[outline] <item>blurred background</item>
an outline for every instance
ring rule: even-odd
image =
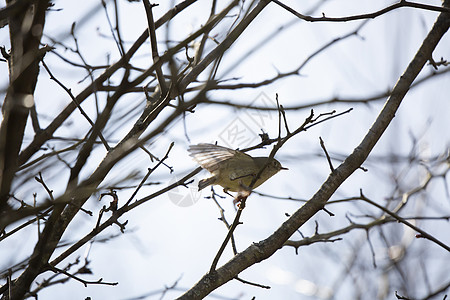
[[[131,197],[150,168],[154,168],[174,142],[166,160],[153,171],[133,199],[142,199],[176,182],[198,167],[187,153],[188,145],[207,142],[240,149],[260,144],[262,132],[275,139],[279,134],[279,118],[276,97],[282,106],[291,132],[301,125],[313,110],[314,115],[347,112],[293,136],[275,156],[289,171],[280,172],[256,190],[249,198],[234,236],[238,252],[266,238],[318,190],[330,173],[329,165],[319,142],[321,136],[335,168],[339,165],[361,141],[381,110],[391,90],[419,48],[440,12],[416,8],[399,8],[374,18],[343,22],[306,22],[272,2],[240,34],[238,39],[187,85],[186,90],[171,101],[141,135],[144,149],[139,148],[118,160],[83,207],[89,214],[80,210],[66,229],[52,257],[57,257],[95,228],[104,205],[109,206],[112,197],[100,195],[115,190],[120,208]],[[291,237],[292,242],[319,234],[330,234],[328,239],[297,248],[286,245],[268,259],[242,272],[239,278],[271,288],[263,288],[233,280],[214,291],[207,299],[395,299],[396,294],[411,299],[444,299],[450,288],[449,252],[431,241],[417,236],[416,232],[360,198],[361,190],[366,197],[429,233],[448,246],[450,242],[449,156],[450,75],[447,63],[438,64],[449,56],[450,39],[447,33],[433,53],[438,69],[427,63],[407,94],[397,114],[365,163],[338,189],[325,208],[335,215],[320,211]],[[120,299],[174,299],[194,285],[208,270],[227,233],[220,211],[222,207],[227,222],[232,222],[237,211],[232,198],[215,186],[216,203],[209,188],[197,192],[197,181],[210,175],[202,170],[186,184],[178,186],[134,208],[119,218],[120,223],[127,222],[123,232],[118,225],[109,226],[59,263],[57,267],[88,281],[118,282],[119,285],[83,284],[62,274],[46,272],[37,277],[30,289],[42,299]],[[43,59],[53,76],[77,97],[126,53],[147,29],[147,15],[142,2],[119,0],[99,1],[56,1],[47,13],[41,44],[53,47]],[[169,87],[175,78],[181,78],[227,38],[259,1],[238,1],[211,29],[188,41],[184,41],[206,25],[209,18],[220,14],[232,2],[198,0],[155,30],[159,55],[182,44],[161,66]],[[36,206],[50,198],[42,184],[34,179],[40,173],[56,199],[66,192],[71,168],[75,165],[82,145],[93,127],[76,108],[49,138],[21,167],[12,183],[10,205],[18,211],[21,201]],[[129,71],[129,85],[115,103],[102,134],[112,148],[122,141],[142,114],[158,83],[154,72],[146,72],[153,64],[151,44],[148,37],[130,59],[128,71],[120,67],[84,99],[80,106],[94,122],[121,88],[124,74]],[[0,241],[0,283],[5,285],[9,277],[16,278],[24,269],[45,224],[46,217],[6,236],[33,216],[8,224]],[[312,16],[343,17],[375,12],[395,3],[391,1],[348,0],[294,1],[285,0],[284,4],[302,14]],[[73,99],[41,66],[35,93],[35,107],[41,129],[45,129]],[[109,152],[98,138],[79,176],[79,182],[89,178]],[[156,21],[181,1],[158,1],[152,11]],[[8,87],[8,65],[3,60],[0,64],[0,93],[3,100]],[[29,118],[21,150],[32,142],[36,133]],[[0,29],[0,42],[7,50],[11,47],[8,25]],[[253,156],[268,156],[273,146],[247,152]],[[219,266],[234,256],[229,244],[219,262]],[[424,1],[428,5],[441,6],[441,1]],[[102,220],[106,220],[112,212],[105,212]]]

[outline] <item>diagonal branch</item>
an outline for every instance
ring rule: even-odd
[[[149,36],[150,38],[152,53],[153,60],[155,64],[157,63],[160,58],[158,52],[157,42],[156,37],[156,31],[155,26],[152,9],[152,8],[158,4],[150,4],[148,0],[143,0],[143,2],[147,16]],[[159,64],[156,68],[156,73],[160,88],[163,98],[167,92],[167,87],[161,67]]]
[[[290,7],[278,0],[273,0],[271,1],[288,11],[297,17],[303,20],[311,22],[325,21],[334,22],[344,22],[365,19],[372,19],[387,13],[393,10],[403,7],[409,7],[433,11],[446,12],[450,12],[450,8],[436,6],[413,2],[402,0],[378,11],[371,13],[364,14],[345,17],[326,17],[324,13],[322,17],[313,17],[301,14],[296,11]]]
[[[205,70],[215,59],[220,58],[225,51],[231,46],[250,24],[262,11],[266,7],[269,2],[268,0],[263,0],[258,2],[258,3],[248,15],[243,19],[236,26],[222,42],[215,48],[203,59],[183,78],[180,81],[179,86],[179,90],[183,91],[190,83],[197,79],[199,74]],[[232,4],[233,4],[237,1],[233,1]]]
[[[281,248],[293,233],[319,211],[323,208],[325,204],[339,187],[366,159],[394,117],[409,88],[430,57],[442,37],[447,31],[450,25],[450,18],[448,13],[441,13],[433,27],[403,74],[399,79],[385,105],[362,141],[339,167],[334,170],[313,197],[278,228],[274,233],[264,240],[251,245],[220,268],[203,276],[191,289],[177,299],[202,299],[214,290],[232,279],[241,272],[251,266],[268,258]],[[444,7],[450,7],[450,0],[444,1]]]
[[[28,13],[30,10],[28,5],[17,7],[18,11],[9,18],[9,25],[11,45],[11,53],[8,59],[8,64],[10,72],[9,76],[10,82],[4,102],[3,107],[3,118],[0,129],[0,213],[9,209],[7,202],[8,201],[12,182],[18,165],[18,155],[23,141],[24,133],[30,109],[34,104],[34,99],[33,95],[35,90],[39,68],[39,59],[43,54],[39,47],[43,29],[45,24],[45,14],[49,4],[47,0],[35,1],[33,8],[33,14]],[[27,28],[40,28],[33,35]],[[15,1],[6,1],[9,7],[13,5]]]
[[[117,71],[125,65],[138,50],[143,43],[148,39],[148,30],[145,30],[141,35],[125,54],[115,63],[108,68],[87,87],[76,96],[76,102],[80,104],[85,100],[105,82],[109,78]],[[18,159],[20,165],[24,164],[33,155],[39,150],[42,145],[52,137],[54,133],[68,117],[77,107],[72,101],[52,122],[49,126],[37,134],[36,135],[31,143],[24,149],[21,152]],[[196,0],[185,0],[163,15],[155,24],[155,29],[161,26],[166,22],[170,20],[192,4],[196,2]]]
[[[73,102],[74,102],[81,114],[88,122],[92,127],[94,127],[94,123],[77,101],[72,92],[70,88],[68,88],[59,80],[55,77],[49,68],[46,64],[44,60],[42,60],[42,64],[45,69],[49,75],[51,80],[55,81],[69,96]],[[99,133],[99,137],[106,149],[106,150],[110,150],[110,146],[108,144],[106,140],[100,132]]]

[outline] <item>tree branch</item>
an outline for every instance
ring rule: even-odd
[[[362,141],[347,158],[327,179],[313,197],[278,228],[274,233],[264,240],[251,245],[220,268],[203,276],[191,289],[177,299],[202,299],[218,287],[231,280],[242,271],[255,264],[269,257],[282,247],[292,234],[315,214],[323,208],[325,204],[342,183],[363,163],[392,120],[407,92],[412,83],[424,66],[442,37],[447,31],[450,25],[449,13],[441,13],[433,27],[423,42],[419,50],[398,81],[385,105],[374,123]],[[446,0],[443,5],[448,8],[450,1]]]
[[[332,22],[344,22],[365,19],[372,19],[387,13],[393,10],[403,7],[410,7],[433,11],[444,12],[450,12],[450,8],[435,6],[419,3],[402,0],[385,8],[380,10],[373,13],[364,14],[345,17],[326,17],[324,13],[322,17],[313,17],[304,15],[299,13],[290,7],[284,4],[278,0],[273,0],[271,1],[288,11],[297,17],[303,20],[311,22],[325,21]]]

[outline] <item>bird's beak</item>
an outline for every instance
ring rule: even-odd
[[[289,170],[289,169],[285,167],[281,167],[280,170]]]

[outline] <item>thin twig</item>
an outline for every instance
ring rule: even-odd
[[[322,21],[331,22],[344,22],[356,20],[367,19],[372,19],[382,15],[396,9],[403,7],[410,7],[433,11],[442,12],[450,12],[449,8],[429,5],[420,3],[410,2],[405,0],[401,0],[398,2],[378,11],[371,13],[364,14],[345,17],[326,17],[324,13],[322,17],[313,17],[301,14],[296,11],[290,7],[277,0],[273,0],[271,1],[288,11],[297,17],[303,20],[311,22],[317,22]]]
[[[334,168],[332,164],[331,159],[326,149],[323,139],[320,137],[319,136],[320,144],[320,145],[324,152],[326,156],[331,172],[334,172]]]
[[[235,279],[245,284],[246,284],[258,287],[265,289],[269,289],[272,287],[256,283],[251,282],[240,278],[237,276],[233,279]]]
[[[150,4],[148,0],[143,0],[143,2],[147,16],[148,27],[149,35],[151,43],[153,62],[154,61],[155,65],[160,59],[158,52],[155,28],[155,24],[154,22],[152,8],[159,4]],[[164,76],[160,64],[155,67],[157,77],[161,91],[161,98],[165,97],[168,91]]]
[[[246,199],[244,199],[240,202],[240,206],[235,216],[235,218],[230,228],[229,229],[227,234],[213,261],[209,272],[212,273],[215,271],[219,260],[228,242],[232,236],[234,231],[239,224],[241,224],[239,220],[243,210],[245,207],[245,203]]]
[[[253,178],[250,184],[247,188],[249,193],[243,194],[239,193],[236,199],[239,203],[239,207],[232,225],[229,230],[219,250],[214,259],[210,269],[211,274],[216,268],[219,260],[228,242],[232,236],[235,229],[240,223],[240,217],[244,208],[245,208],[247,198],[250,195],[255,184],[260,177],[262,173],[274,157],[276,153],[286,141],[303,130],[306,125],[312,122],[313,115],[313,111],[311,111],[311,115],[305,120],[303,124],[292,133],[287,133],[285,137],[281,137],[281,121],[282,115],[280,111],[279,116],[279,126],[278,130],[279,134],[278,138],[270,142],[271,143],[276,141],[277,142],[273,147],[272,151],[271,151],[266,164],[260,168],[258,172]],[[269,141],[264,141],[261,143],[265,143]]]
[[[118,37],[116,37],[112,23],[108,13],[106,2],[103,0],[101,2],[105,12],[106,17],[111,33],[111,35],[116,44],[120,54],[122,57],[124,54],[123,45],[120,43],[119,42]],[[117,25],[119,23],[116,23],[116,27]],[[116,9],[116,13],[117,15],[117,11]]]
[[[54,77],[52,73],[44,61],[43,59],[41,62],[48,73],[50,77],[50,79],[55,81],[58,85],[64,89],[75,104],[79,110],[81,114],[82,114],[93,128],[95,124],[85,112],[80,105],[75,97],[72,93],[70,88],[68,88],[63,84],[55,77]],[[99,131],[98,135],[105,147],[108,151],[110,150],[110,146],[108,144],[106,140],[100,132]]]
[[[142,180],[128,200],[125,205],[126,207],[132,201],[138,192],[142,187],[145,183],[149,176],[162,164],[167,165],[163,162],[167,159],[170,152],[174,145],[174,142],[172,142],[169,146],[169,147],[164,157],[160,160],[158,160],[158,163],[152,168],[148,168],[148,172],[147,173]],[[172,174],[173,169],[171,167],[170,170]]]
[[[209,198],[213,199],[214,203],[215,202],[219,209],[221,217],[220,216],[220,220],[224,223],[228,230],[230,229],[230,225],[226,219],[226,218],[224,213],[225,211],[219,203],[217,199],[216,198],[217,196],[221,197],[221,196],[217,194],[214,190],[213,186],[211,186],[211,196],[207,198]],[[231,243],[234,255],[238,254],[237,253],[237,250],[234,237],[235,236],[231,235]]]
[[[150,151],[146,149],[144,145],[143,145],[138,148],[140,148],[146,153],[149,155],[151,161],[153,162],[153,160],[160,161],[160,160],[157,156],[153,155]],[[170,173],[173,173],[174,169],[173,167],[168,165],[164,162],[162,162],[163,165],[169,169]]]
[[[35,177],[35,180],[41,184],[47,192],[50,198],[51,202],[54,202],[55,200],[53,196],[53,190],[49,189],[47,185],[46,185],[44,180],[43,179],[41,171],[40,173],[39,171],[38,176]]]
[[[113,224],[117,223],[118,218],[127,212],[158,196],[163,194],[172,189],[178,186],[183,185],[185,181],[186,181],[201,171],[201,167],[198,168],[185,176],[176,182],[150,195],[136,201],[132,203],[127,203],[121,207],[115,212],[105,221],[97,226],[91,231],[52,261],[51,264],[56,265],[66,258],[101,232]],[[160,165],[165,158],[163,158],[158,164]]]
[[[90,284],[95,284],[110,285],[114,286],[118,284],[118,282],[103,282],[103,279],[101,278],[97,281],[87,281],[75,276],[64,270],[56,268],[56,267],[49,265],[48,264],[48,268],[52,271],[56,273],[60,273],[65,275],[82,283],[86,287]]]
[[[386,208],[373,201],[369,199],[363,194],[362,190],[360,190],[360,199],[378,208],[387,214],[416,231],[420,233],[419,237],[428,239],[450,252],[450,246],[447,245],[442,242],[433,236],[424,231],[406,220],[398,215],[392,212]]]

